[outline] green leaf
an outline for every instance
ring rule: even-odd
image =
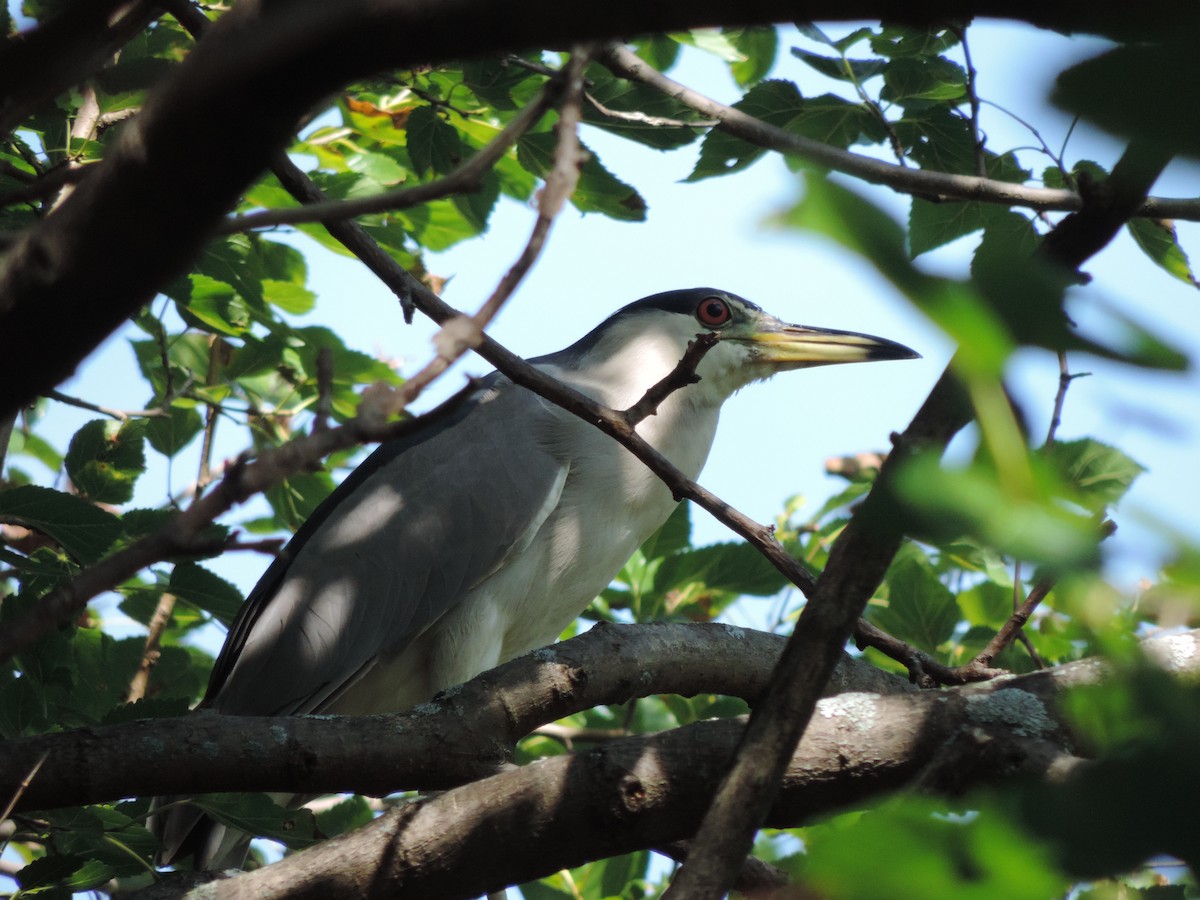
[[[44,690],[30,677],[13,677],[9,676],[0,686],[0,738],[10,740],[41,731],[49,706],[44,694]]]
[[[1200,286],[1190,266],[1189,258],[1180,245],[1174,224],[1164,220],[1141,218],[1134,218],[1127,222],[1126,227],[1141,250],[1157,265],[1174,277],[1195,287]]]
[[[472,192],[455,194],[452,200],[460,214],[480,233],[487,231],[489,220],[499,198],[501,187],[500,180],[494,172],[488,172],[483,176],[481,189]]]
[[[1145,468],[1117,449],[1091,439],[1080,439],[1072,441],[1057,441],[1045,447],[1040,451],[1052,464],[1073,492],[1073,498],[1091,510],[1097,512],[1117,503]]]
[[[770,71],[774,64],[778,50],[778,32],[774,27],[765,26],[737,29],[725,29],[725,34],[744,57],[742,61],[735,61],[730,64],[730,70],[739,86],[747,87],[762,80]]]
[[[309,312],[314,308],[316,301],[316,295],[301,284],[273,279],[265,279],[262,283],[264,299],[270,304],[292,314],[304,314]]]
[[[737,109],[771,124],[785,129],[802,114],[803,99],[798,88],[792,82],[783,80],[769,80],[755,86],[732,106]],[[686,180],[695,181],[711,176],[729,174],[746,168],[764,154],[765,150],[719,130],[713,130],[706,135],[695,167]]]
[[[697,114],[668,95],[639,83],[615,77],[609,69],[595,63],[586,71],[589,82],[588,96],[595,101],[583,105],[583,121],[625,138],[659,149],[671,149],[691,143],[699,134],[698,128],[655,124],[646,120],[655,118],[682,121],[696,120]],[[606,112],[597,108],[597,104],[613,113]]]
[[[806,100],[791,81],[771,80],[757,84],[733,107],[791,133],[842,148],[861,142],[873,143],[886,139],[886,130],[876,114],[864,104],[852,103],[832,94],[826,94]],[[763,155],[765,150],[719,130],[713,130],[705,137],[697,164],[686,180],[695,181],[708,177],[733,173],[747,167]]]
[[[643,543],[641,550],[645,559],[652,560],[683,551],[689,546],[691,533],[690,502],[684,501],[677,505],[665,523]]]
[[[62,467],[63,457],[49,442],[33,432],[25,432],[16,427],[10,435],[9,454],[22,454],[30,456],[36,459],[49,469],[55,471]]]
[[[918,107],[963,98],[966,94],[966,73],[959,65],[942,57],[923,58],[911,57],[901,57],[890,60],[883,69],[884,85],[880,95],[882,100],[897,103],[906,107]]]
[[[295,850],[316,843],[316,822],[310,810],[301,809],[289,810],[275,803],[268,795],[260,793],[219,793],[196,796],[192,803],[221,823],[247,833],[280,841]]]
[[[70,891],[86,891],[98,887],[113,877],[113,870],[104,864],[81,855],[54,853],[31,861],[16,873],[16,879],[21,888],[21,895],[35,895],[50,892],[46,889],[61,888]]]
[[[970,365],[976,372],[999,373],[1013,347],[1004,324],[967,284],[928,275],[913,265],[904,246],[904,231],[890,216],[868,199],[829,180],[809,175],[804,199],[778,220],[785,224],[821,233],[865,257],[915,305],[969,352],[958,357],[960,365]]]
[[[167,589],[181,599],[211,614],[227,625],[231,624],[244,599],[237,588],[214,573],[195,563],[185,562],[176,565],[172,572]]]
[[[1173,90],[1166,86],[1200,83],[1200,59],[1196,55],[1192,29],[1184,28],[1169,40],[1123,45],[1077,64],[1058,75],[1052,100],[1067,111],[1083,116],[1106,130],[1195,156],[1200,155],[1200,95],[1190,90]]]
[[[1013,590],[1011,586],[1003,586],[991,581],[986,581],[959,593],[957,602],[966,621],[973,625],[989,626],[993,633],[1011,616],[1013,609]]]
[[[587,154],[576,190],[571,198],[572,204],[582,212],[599,212],[617,220],[630,221],[644,221],[646,213],[646,203],[633,187],[619,180],[600,164],[598,157],[587,148],[582,147]],[[550,132],[526,134],[517,144],[518,159],[527,170],[543,179],[550,171],[557,138]]]
[[[913,257],[937,248],[985,227],[998,209],[995,205],[977,202],[944,201],[935,203],[913,196],[909,221],[909,252]]]
[[[881,628],[898,638],[932,653],[950,638],[960,618],[960,612],[953,594],[941,581],[928,563],[912,556],[898,559],[890,568],[886,577],[886,605],[880,606],[873,603],[869,609],[871,620]]]
[[[676,33],[672,35],[681,44],[689,45],[718,57],[728,63],[736,63],[744,61],[745,57],[728,34],[715,29],[699,28],[686,32]]]
[[[408,152],[417,174],[424,177],[431,169],[438,174],[446,174],[456,167],[468,154],[457,131],[428,106],[415,108],[408,118],[406,126]]]
[[[376,152],[360,152],[349,154],[346,158],[346,164],[350,171],[364,175],[380,185],[391,186],[403,181],[408,177],[409,172],[392,157],[384,153]],[[426,169],[419,169],[418,174],[424,174],[430,163],[430,156],[424,155],[422,159]],[[409,136],[412,141],[413,135],[410,117]],[[423,110],[429,111],[424,107],[419,110],[414,110],[414,114]],[[410,146],[410,158],[413,152]],[[422,132],[422,138],[427,136]],[[418,163],[414,157],[413,162]]]
[[[861,84],[865,80],[883,72],[886,61],[879,59],[850,59],[843,57],[829,57],[797,47],[792,47],[791,53],[821,74],[833,79]]]
[[[1025,836],[996,809],[980,802],[984,809],[969,815],[948,815],[944,805],[924,797],[909,795],[892,799],[865,813],[849,813],[805,830],[805,854],[798,878],[821,896],[845,898],[900,898],[937,897],[961,900],[1040,900],[1067,895],[1069,884],[1058,874],[1045,847]],[[1012,866],[1012,859],[1021,859],[1021,866]]]
[[[467,60],[463,65],[463,83],[480,99],[498,111],[513,111],[530,101],[542,82],[542,77],[517,64],[501,58]]]
[[[894,58],[907,57],[927,57],[938,54],[956,45],[959,41],[957,34],[951,29],[937,27],[923,28],[913,28],[889,25],[882,28],[879,34],[871,36],[870,42],[871,48],[877,55]]]
[[[1058,568],[1092,564],[1098,557],[1098,533],[1090,517],[1077,515],[1065,510],[1048,495],[1026,496],[1008,490],[1000,484],[995,469],[980,462],[967,469],[947,469],[940,466],[936,458],[921,456],[906,462],[896,473],[895,485],[898,496],[908,504],[914,535],[933,543],[953,542],[966,533],[1010,556]]]
[[[316,827],[323,836],[332,837],[362,826],[370,822],[375,817],[370,806],[365,799],[359,796],[352,796],[316,815]]]
[[[333,479],[326,472],[302,473],[290,477],[263,492],[275,513],[278,527],[294,531],[299,528],[333,490]]]
[[[477,234],[479,230],[451,199],[444,199],[390,214],[390,226],[373,225],[367,227],[368,233],[392,251],[403,247],[408,234],[414,235],[424,249],[434,252],[440,252]]]
[[[26,485],[0,491],[0,515],[49,535],[60,544],[67,553],[83,564],[96,562],[121,534],[121,522],[117,517],[76,496],[34,485]]]
[[[658,570],[655,580],[656,588],[663,591],[690,584],[702,585],[705,589],[760,596],[769,596],[776,593],[789,583],[755,548],[744,542],[720,543],[678,553],[666,558]]]
[[[169,287],[167,294],[175,299],[179,315],[190,325],[221,334],[236,337],[246,333],[251,323],[250,311],[245,301],[232,285],[203,274],[193,273],[183,280]]]
[[[167,409],[167,415],[147,419],[145,427],[145,437],[153,449],[166,456],[173,456],[190,443],[203,428],[203,419],[193,406],[173,405]]]
[[[80,428],[73,437],[64,460],[64,465],[72,482],[81,494],[94,502],[117,504],[127,502],[132,498],[134,483],[145,470],[144,439],[145,421],[131,420],[121,423],[105,420],[93,420]]]
[[[95,629],[78,629],[71,642],[73,688],[63,703],[63,707],[70,710],[84,723],[97,724],[115,707],[122,702],[127,693],[130,680],[136,671],[141,660],[145,644],[144,637],[131,637],[117,640]]]

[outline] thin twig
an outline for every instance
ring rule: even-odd
[[[539,256],[554,220],[575,189],[583,161],[577,131],[581,116],[581,100],[583,89],[583,73],[590,58],[590,49],[575,48],[564,70],[557,131],[557,142],[551,167],[539,196],[538,215],[529,239],[518,258],[501,279],[496,288],[472,317],[458,316],[445,323],[434,341],[439,352],[424,368],[409,380],[419,390],[436,378],[466,351],[479,346],[484,336],[484,330],[515,290]]]
[[[656,414],[659,405],[669,396],[677,390],[700,381],[700,377],[695,370],[708,351],[718,342],[720,335],[716,332],[698,333],[693,340],[689,341],[686,352],[673,369],[666,376],[646,390],[641,398],[625,410],[623,414],[630,425],[635,426],[650,415]]]
[[[606,117],[656,127],[712,127],[719,124],[718,120],[693,120],[689,121],[649,115],[640,111],[623,111],[611,109],[603,104],[589,93],[585,93],[585,97],[594,109]]]
[[[164,416],[168,414],[163,408],[149,409],[121,410],[92,403],[85,400],[67,395],[57,390],[46,391],[45,396],[60,403],[95,412],[123,422],[133,418],[152,418]]]
[[[904,193],[947,200],[969,200],[1052,211],[1079,211],[1084,205],[1081,195],[1069,190],[1038,188],[976,176],[952,174],[905,167],[833,147],[818,141],[792,134],[732,107],[718,102],[667,77],[622,45],[610,45],[598,59],[620,77],[651,86],[705,116],[720,121],[719,129],[758,146],[801,157],[833,170]],[[1200,199],[1184,199],[1148,197],[1139,203],[1134,216],[1200,220]]]
[[[7,821],[23,795],[27,791],[40,770],[50,755],[50,750],[45,750],[34,763],[18,785],[6,804],[3,811],[0,815],[0,822]],[[0,847],[1,852],[4,847]]]
[[[410,208],[452,195],[475,192],[482,188],[484,177],[522,136],[542,118],[547,110],[553,106],[558,93],[558,80],[546,85],[537,98],[523,109],[487,144],[444,177],[424,184],[399,189],[357,199],[311,203],[292,209],[269,210],[236,216],[222,223],[216,234],[232,234],[261,228],[353,218],[365,215]]]
[[[333,358],[332,349],[328,347],[321,347],[318,352],[316,360],[316,370],[318,397],[315,407],[312,425],[312,431],[317,432],[327,430],[332,413],[333,395]]]
[[[148,626],[148,632],[138,670],[133,676],[126,699],[126,703],[133,703],[145,697],[151,671],[159,660],[161,639],[171,618],[177,597],[169,592],[162,592]]]
[[[196,481],[196,497],[212,480],[211,463],[218,413],[212,404],[206,404],[205,417],[200,455],[199,469]],[[220,356],[224,343],[219,336],[213,335],[210,340],[208,368],[206,379],[207,386],[211,388],[218,382]]]
[[[1045,447],[1054,444],[1057,430],[1061,424],[1066,394],[1072,381],[1077,378],[1088,376],[1092,373],[1069,373],[1068,359],[1065,351],[1060,350],[1057,354],[1060,374],[1052,414],[1045,441]]]
[[[970,51],[965,27],[953,27],[952,29],[959,39],[962,49],[967,77],[966,88],[970,111],[970,123],[976,170],[976,174],[981,177],[987,177],[986,158],[980,124],[980,101],[977,91],[977,71],[974,67]]]

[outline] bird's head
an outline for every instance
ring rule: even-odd
[[[715,333],[719,339],[696,367],[702,382],[688,392],[718,404],[741,387],[785,370],[833,364],[918,358],[919,354],[896,342],[865,334],[784,323],[744,298],[718,289],[698,288],[665,292],[641,299],[619,310],[574,345],[546,360],[558,364],[569,363],[578,370],[594,368],[608,370],[608,378],[627,371],[631,389],[642,390],[669,372],[683,356],[689,342],[701,333]]]

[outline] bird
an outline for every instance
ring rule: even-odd
[[[678,502],[660,479],[618,442],[581,419],[494,371],[449,414],[381,445],[346,478],[303,524],[248,595],[216,660],[202,707],[226,714],[268,716],[316,713],[358,715],[403,712],[502,662],[553,642],[609,584],[638,547],[664,524]],[[735,391],[782,371],[822,365],[917,358],[920,354],[894,341],[854,332],[787,324],[735,293],[703,287],[654,294],[626,305],[564,350],[529,360],[533,366],[612,409],[626,409],[678,365],[691,340],[710,332],[718,338],[696,366],[697,381],[673,392],[637,428],[638,434],[692,480],[699,475],[714,440],[721,406]],[[229,836],[185,807],[156,824],[166,849],[163,861],[194,851],[196,868],[220,866],[236,854]]]

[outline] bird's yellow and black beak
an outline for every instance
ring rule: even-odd
[[[796,368],[845,363],[921,358],[919,353],[897,342],[867,334],[789,324],[763,314],[722,336],[749,345],[755,360],[779,368]]]

